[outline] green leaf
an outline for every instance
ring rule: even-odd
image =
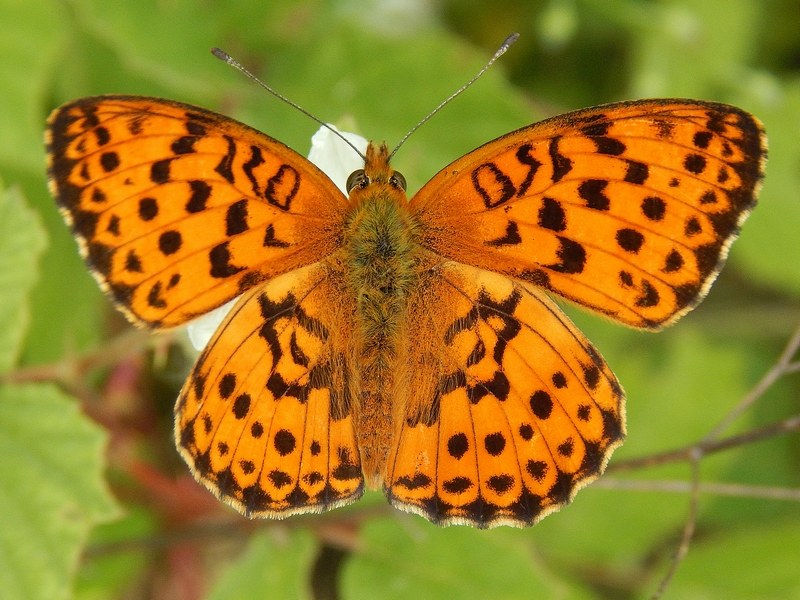
[[[798,574],[798,557],[797,550],[800,546],[800,522],[796,517],[787,520],[768,523],[761,522],[749,527],[737,527],[733,524],[729,529],[701,532],[680,568],[667,596],[675,598],[688,599],[724,598],[728,600],[780,600],[800,597],[800,578]]]
[[[52,59],[66,34],[60,26],[62,11],[58,2],[48,1],[30,3],[7,0],[0,2],[0,22],[5,24],[4,31],[0,39],[0,55],[4,56],[0,64],[0,88],[2,92],[2,108],[0,112],[0,130],[3,134],[3,141],[0,145],[0,167],[32,172],[40,170],[43,163],[42,127],[40,98],[51,74]]]
[[[93,529],[87,544],[87,555],[84,559],[78,572],[74,585],[74,600],[106,600],[110,598],[125,598],[127,589],[134,585],[150,572],[151,564],[151,555],[145,550],[162,535],[163,520],[146,507],[139,505],[127,506],[124,516],[111,522],[101,524]]]
[[[296,529],[289,532],[276,528],[272,528],[252,537],[243,555],[220,576],[209,595],[207,600],[235,600],[243,598],[268,597],[275,600],[284,599],[291,600],[311,598],[309,583],[311,566],[317,547],[314,536],[307,531]]]
[[[649,97],[678,95],[682,97],[699,98],[708,97],[709,91],[734,87],[741,76],[741,64],[750,58],[753,52],[757,23],[761,5],[753,0],[730,0],[721,12],[719,2],[712,0],[666,0],[651,5],[650,18],[643,26],[640,35],[636,36],[633,55],[634,69],[631,88],[635,96]]]
[[[376,520],[367,524],[362,531],[364,548],[348,561],[342,574],[341,593],[348,600],[381,598],[385,600],[415,598],[428,600],[437,598],[467,600],[538,598],[554,597],[562,583],[537,560],[527,532],[505,528],[489,531],[480,531],[461,527],[435,528],[412,517],[401,520]]]
[[[114,518],[119,512],[102,479],[103,453],[106,436],[97,426],[81,414],[76,403],[51,385],[33,384],[0,387],[0,522],[0,589],[5,598],[56,600],[70,597],[71,583],[82,547],[93,525]]]
[[[29,208],[20,190],[16,189],[4,190],[0,188],[0,372],[7,372],[16,362],[20,353],[22,341],[29,322],[29,294],[38,277],[39,272],[38,263],[46,244],[46,234],[36,213]]]

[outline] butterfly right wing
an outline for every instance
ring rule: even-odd
[[[81,252],[94,276],[133,323],[153,327],[176,326],[226,303],[250,287],[269,278],[321,259],[336,248],[338,227],[347,204],[341,192],[316,166],[283,144],[243,124],[207,110],[173,101],[133,96],[103,96],[78,99],[52,112],[46,135],[50,188],[80,245]]]
[[[348,343],[352,336],[353,318],[341,296],[344,283],[321,262],[275,278],[248,291],[239,299],[197,362],[180,395],[175,411],[176,440],[180,451],[197,480],[244,515],[281,518],[298,513],[323,511],[355,501],[362,494],[364,482],[354,429]]]

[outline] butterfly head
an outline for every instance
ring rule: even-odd
[[[366,152],[364,168],[355,171],[348,177],[346,188],[352,199],[365,190],[373,186],[378,186],[391,189],[404,194],[406,189],[406,180],[402,174],[392,169],[389,163],[389,154],[387,146],[383,143],[379,145],[370,142]]]

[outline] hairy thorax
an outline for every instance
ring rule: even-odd
[[[409,296],[417,288],[423,253],[416,240],[418,228],[408,210],[405,192],[389,183],[378,181],[364,190],[354,190],[351,194],[351,206],[344,233],[343,256],[346,280],[354,307],[354,335],[351,360],[353,366],[354,410],[362,463],[368,481],[374,485],[379,483],[390,445],[393,431],[393,416],[399,409],[395,404],[404,395],[397,392],[404,379],[405,340],[409,324],[406,320]]]

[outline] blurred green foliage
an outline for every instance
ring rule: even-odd
[[[11,191],[1,204],[0,250],[0,315],[9,325],[0,337],[0,364],[10,380],[55,379],[81,400],[63,395],[44,383],[0,384],[0,566],[0,581],[20,598],[256,597],[285,598],[643,598],[653,591],[668,566],[689,505],[686,494],[589,486],[572,505],[529,530],[439,529],[386,508],[378,493],[330,515],[251,524],[227,511],[190,480],[171,443],[170,409],[191,360],[178,346],[143,346],[74,379],[75,356],[103,354],[123,326],[87,272],[45,186],[42,134],[47,113],[70,98],[105,93],[147,94],[198,104],[240,119],[305,153],[316,125],[209,55],[208,48],[220,45],[285,94],[325,120],[391,144],[476,71],[509,32],[520,31],[523,37],[483,79],[412,136],[394,161],[415,190],[447,163],[489,139],[547,116],[579,107],[638,97],[691,97],[735,103],[762,118],[770,138],[770,159],[761,201],[732,250],[731,259],[706,302],[678,325],[656,336],[629,331],[571,309],[571,313],[615,369],[628,394],[628,440],[613,461],[667,450],[700,440],[770,368],[800,317],[800,201],[800,4],[794,0],[622,0],[578,0],[465,2],[309,0],[274,3],[171,0],[134,2],[0,0],[0,50],[0,178]],[[792,501],[702,495],[698,533],[667,597],[800,598],[796,548],[800,546],[800,512]],[[800,485],[797,433],[705,458],[701,480],[796,490]],[[730,430],[743,432],[797,413],[797,377],[782,380]],[[638,481],[688,479],[688,467],[678,464],[633,472]],[[108,467],[100,446],[109,434]],[[59,423],[75,435],[52,432]],[[109,487],[125,512],[115,510]],[[181,501],[197,502],[193,513]]]

